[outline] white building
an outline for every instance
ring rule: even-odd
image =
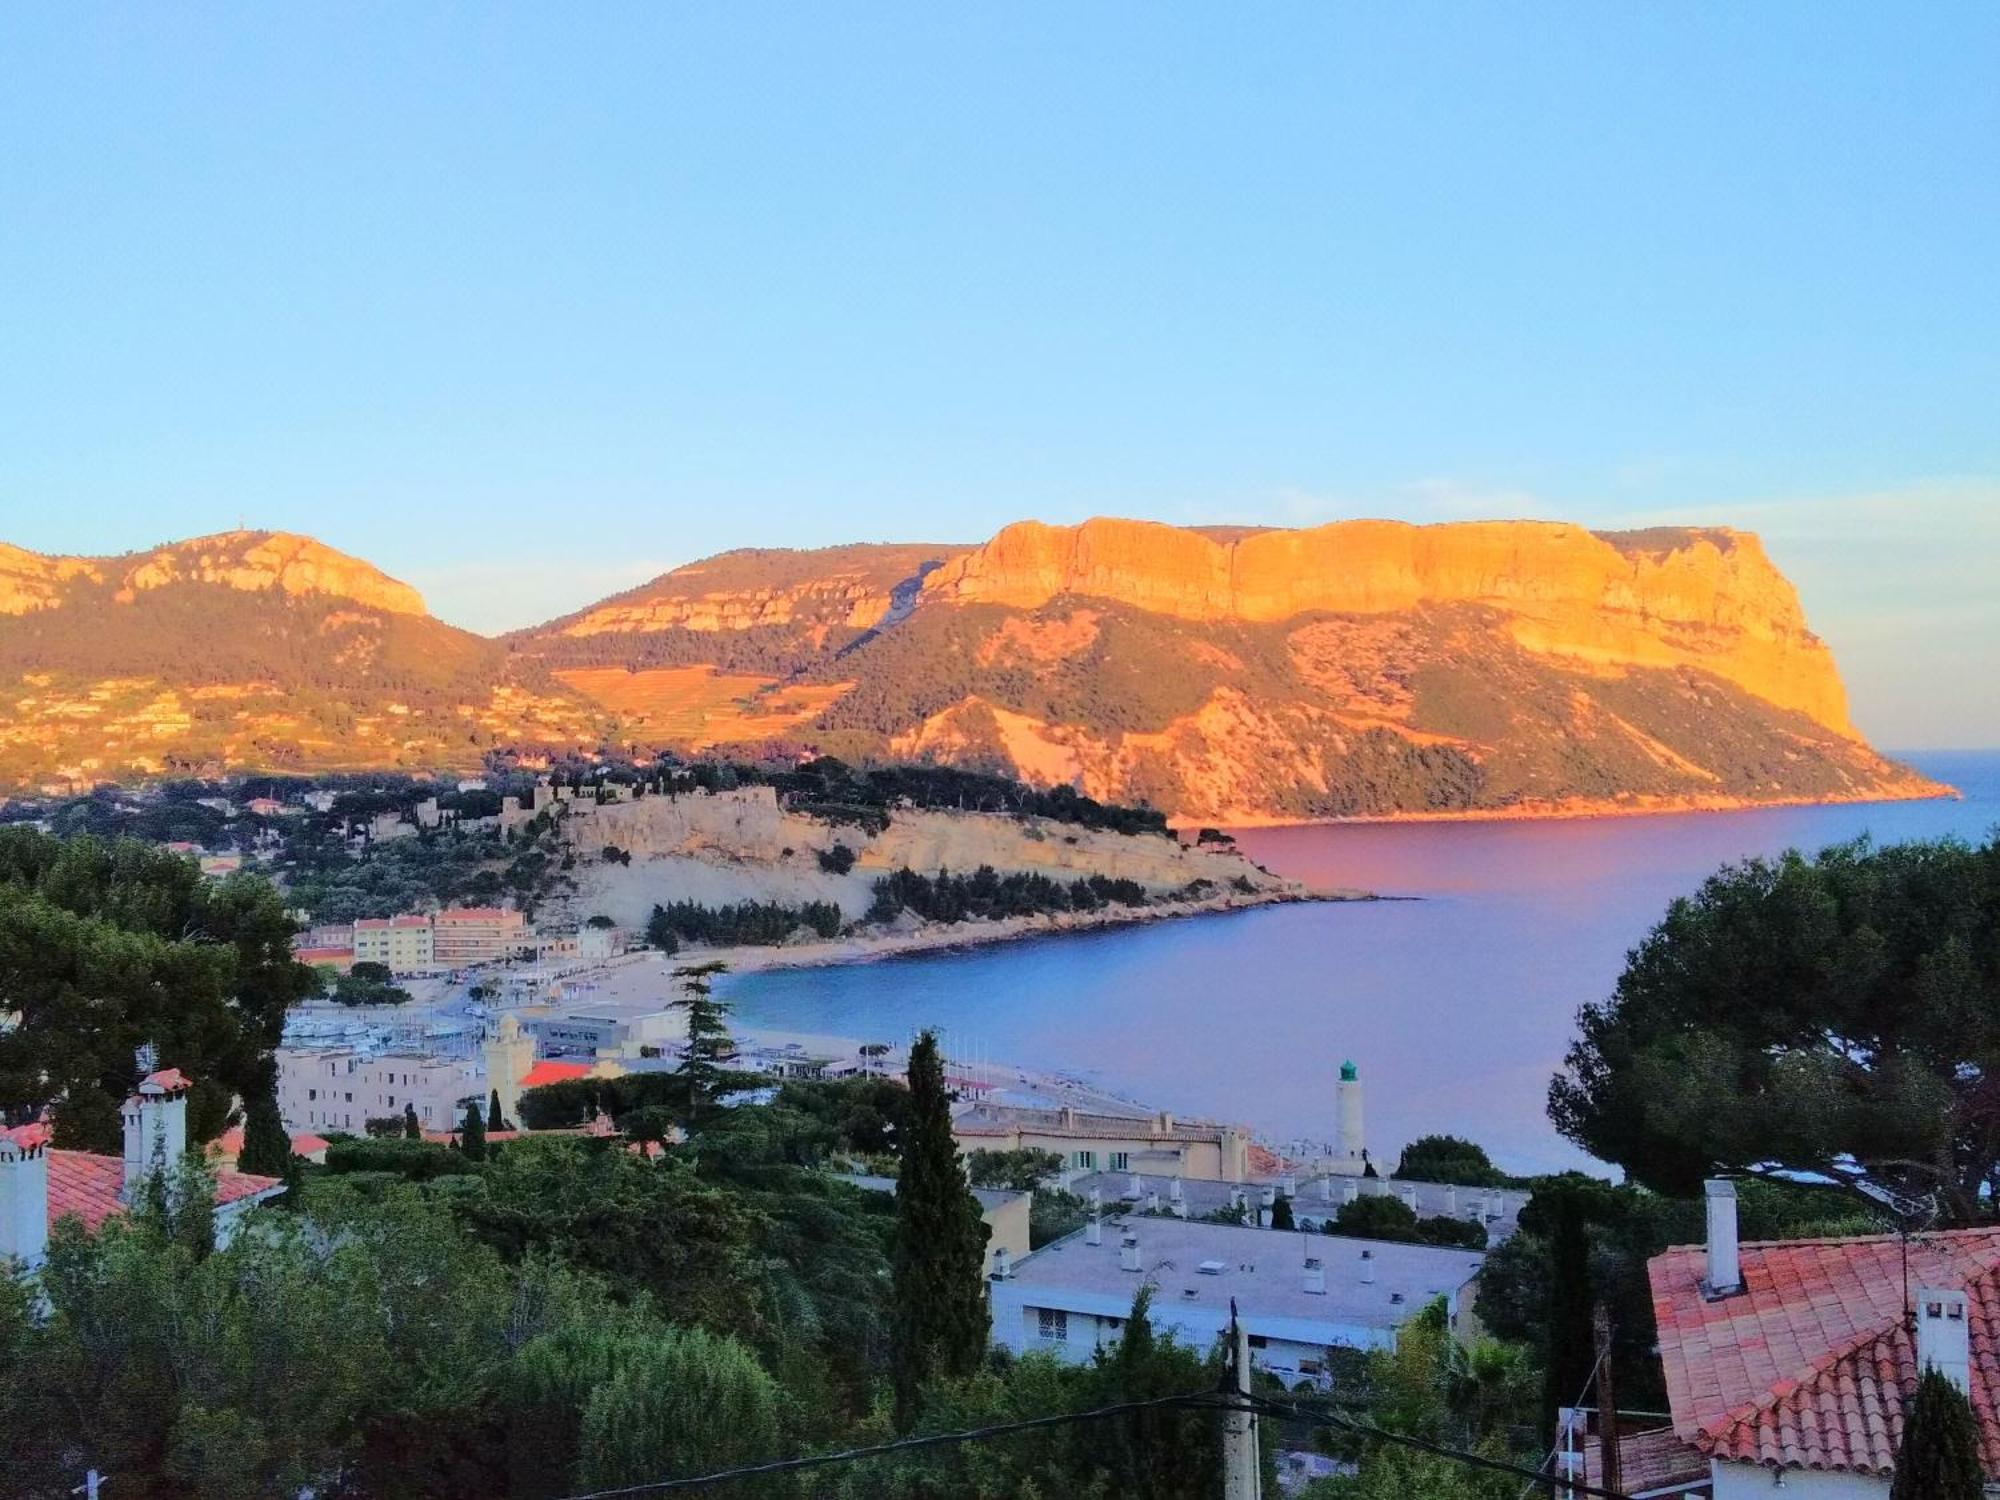
[[[375,1053],[357,1048],[317,1049],[281,1047],[274,1053],[278,1071],[277,1102],[287,1131],[362,1133],[369,1118],[401,1117],[406,1106],[414,1107],[421,1125],[434,1129],[452,1128],[462,1117],[468,1100],[486,1106],[489,1088],[484,1068],[476,1060],[394,1052]]]
[[[1289,1383],[1326,1380],[1333,1350],[1393,1349],[1400,1326],[1434,1299],[1442,1298],[1454,1330],[1469,1329],[1473,1279],[1484,1259],[1476,1252],[1160,1218],[1109,1218],[1023,1257],[990,1283],[994,1341],[1020,1354],[1041,1349],[1078,1364],[1119,1339],[1137,1291],[1150,1281],[1155,1287],[1150,1315],[1156,1328],[1203,1352],[1228,1328],[1232,1301],[1249,1335],[1253,1362]]]
[[[71,1216],[93,1231],[107,1219],[127,1210],[151,1173],[175,1169],[187,1151],[186,1103],[189,1081],[175,1068],[147,1075],[122,1108],[123,1152],[119,1158],[50,1148],[51,1127],[39,1122],[0,1130],[0,1268],[10,1261],[32,1270],[41,1264],[52,1224]],[[215,1235],[218,1246],[229,1243],[249,1209],[284,1192],[280,1180],[222,1169],[215,1179]]]
[[[382,964],[396,975],[419,973],[436,967],[434,929],[431,917],[421,915],[399,915],[394,917],[356,920],[352,928],[353,961]]]
[[[1065,1176],[1068,1190],[1117,1210],[1174,1214],[1196,1220],[1220,1211],[1242,1211],[1247,1222],[1267,1228],[1278,1197],[1288,1200],[1296,1228],[1318,1231],[1337,1218],[1342,1207],[1363,1197],[1389,1197],[1401,1202],[1419,1219],[1450,1218],[1483,1225],[1492,1244],[1514,1233],[1520,1211],[1531,1195],[1525,1190],[1350,1176],[1335,1172],[1312,1177],[1282,1174],[1239,1184],[1143,1173],[1102,1172]]]

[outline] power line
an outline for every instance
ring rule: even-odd
[[[1106,1406],[1083,1412],[1059,1414],[959,1431],[917,1436],[866,1447],[750,1465],[688,1477],[644,1482],[636,1485],[585,1492],[569,1496],[564,1500],[613,1500],[624,1497],[697,1489],[745,1478],[798,1471],[896,1453],[994,1438],[1024,1431],[1092,1421],[1149,1410],[1172,1408],[1215,1410],[1231,1405],[1209,1391]]]
[[[1351,1433],[1413,1448],[1459,1463],[1532,1479],[1552,1489],[1563,1489],[1598,1500],[1633,1500],[1628,1494],[1529,1469],[1521,1465],[1453,1448],[1411,1435],[1392,1431],[1338,1416],[1329,1410],[1312,1410],[1295,1404],[1253,1397],[1253,1401],[1268,1413],[1318,1423]]]

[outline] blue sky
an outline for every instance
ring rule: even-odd
[[[1990,5],[1509,5],[1283,6],[9,6],[0,24],[0,538],[43,551],[110,552],[244,522],[311,532],[420,585],[442,616],[483,629],[530,622],[716,549],[866,539],[976,539],[1021,516],[1303,523],[1345,515],[1553,515],[1600,525],[1719,520],[1760,529],[1844,662],[1863,727],[1889,745],[2000,744],[2000,53],[2000,10]]]

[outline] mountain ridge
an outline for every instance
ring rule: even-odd
[[[818,549],[743,548],[697,561],[541,625],[488,639],[434,620],[414,589],[307,536],[226,532],[110,559],[51,557],[0,546],[0,681],[22,689],[0,703],[0,781],[169,774],[191,769],[473,766],[490,754],[742,747],[868,760],[923,758],[1075,786],[1100,800],[1149,802],[1185,822],[1513,814],[1937,795],[1944,790],[1875,753],[1854,731],[1835,662],[1754,534],[1715,527],[1599,532],[1560,522],[1339,522],[1313,528],[1186,527],[1101,517],[1071,527],[1019,521],[978,544],[865,543]]]

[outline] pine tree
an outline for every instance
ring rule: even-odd
[[[1553,1434],[1560,1409],[1590,1395],[1586,1389],[1595,1360],[1594,1302],[1590,1271],[1590,1243],[1584,1208],[1574,1188],[1559,1190],[1555,1198],[1550,1239],[1550,1274],[1545,1325],[1548,1344],[1544,1352],[1544,1417]]]
[[[687,1038],[679,1075],[686,1089],[686,1123],[691,1130],[726,1089],[731,1065],[739,1053],[727,1025],[728,1006],[713,997],[709,980],[715,975],[726,971],[726,965],[716,962],[674,970],[675,977],[685,983],[685,996],[676,1003],[686,1014]]]
[[[486,1129],[490,1132],[502,1132],[508,1128],[503,1114],[497,1088],[490,1092]]]
[[[292,1153],[289,1136],[283,1127],[274,1096],[267,1090],[251,1098],[245,1108],[243,1145],[238,1157],[238,1169],[246,1174],[282,1178],[286,1175]]]
[[[468,1160],[477,1162],[486,1159],[486,1136],[484,1123],[476,1102],[468,1102],[460,1133],[461,1150]]]
[[[926,1030],[911,1048],[908,1071],[911,1104],[899,1144],[901,1162],[896,1191],[897,1225],[892,1266],[893,1288],[892,1362],[898,1426],[907,1428],[914,1418],[921,1385],[934,1376],[964,1376],[976,1370],[988,1346],[989,1324],[982,1273],[986,1234],[951,1132],[950,1103],[935,1035]]]
[[[1975,1416],[1965,1395],[1935,1368],[1926,1368],[1907,1411],[1902,1442],[1896,1460],[1889,1500],[1978,1500],[1984,1484]]]
[[[1271,1211],[1270,1228],[1290,1231],[1296,1228],[1292,1204],[1288,1196],[1281,1192],[1276,1195]]]
[[[422,1129],[413,1104],[406,1103],[404,1111],[404,1135],[406,1139],[417,1140],[422,1139]]]

